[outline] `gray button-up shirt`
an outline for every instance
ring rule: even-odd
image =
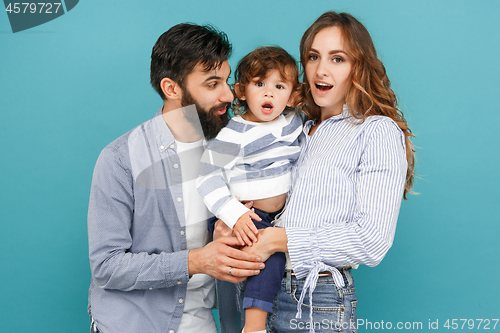
[[[180,300],[185,299],[188,279],[188,255],[185,233],[185,221],[181,169],[174,166],[180,163],[174,138],[163,120],[160,109],[155,117],[132,130],[111,143],[101,152],[95,167],[91,190],[88,217],[89,251],[92,279],[89,292],[89,313],[102,333],[176,332],[182,317],[184,305]]]

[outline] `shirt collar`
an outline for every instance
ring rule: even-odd
[[[343,108],[341,114],[333,116],[324,120],[323,122],[327,123],[345,120],[352,117],[351,113],[349,111],[347,104],[343,104]],[[304,133],[309,133],[310,128],[316,124],[318,119],[312,119],[305,122],[303,130]]]
[[[160,151],[164,151],[169,148],[176,149],[175,139],[164,120],[162,115],[162,111],[163,107],[161,107],[156,113],[155,117],[152,119],[152,123],[153,131],[157,145]]]

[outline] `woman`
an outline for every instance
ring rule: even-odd
[[[274,252],[284,252],[289,254],[289,268],[275,301],[276,312],[268,317],[268,330],[272,332],[329,332],[336,331],[349,332],[356,331],[356,306],[357,302],[351,270],[361,264],[376,266],[383,258],[392,244],[402,196],[410,191],[413,181],[413,148],[409,139],[412,135],[400,110],[383,65],[378,58],[370,36],[365,27],[351,15],[344,13],[327,12],[319,17],[305,33],[300,44],[301,62],[304,69],[305,94],[307,99],[305,111],[311,120],[305,123],[301,144],[302,152],[292,173],[292,186],[285,210],[276,225],[283,228],[269,228],[259,232],[259,241],[246,250],[260,254],[264,260]],[[302,311],[310,316],[302,316]]]

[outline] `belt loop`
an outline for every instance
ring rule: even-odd
[[[344,269],[343,271],[346,277],[348,284],[348,286],[351,286],[353,283],[353,279],[351,271],[351,269]]]
[[[289,295],[291,292],[291,270],[286,270],[286,290]]]

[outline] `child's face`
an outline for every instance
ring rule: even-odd
[[[270,70],[264,79],[255,78],[245,86],[245,91],[244,96],[240,97],[241,100],[246,100],[249,110],[243,117],[246,120],[257,122],[265,122],[274,120],[282,113],[287,106],[293,106],[294,100],[292,95],[293,87],[292,82],[283,79],[278,70]]]

